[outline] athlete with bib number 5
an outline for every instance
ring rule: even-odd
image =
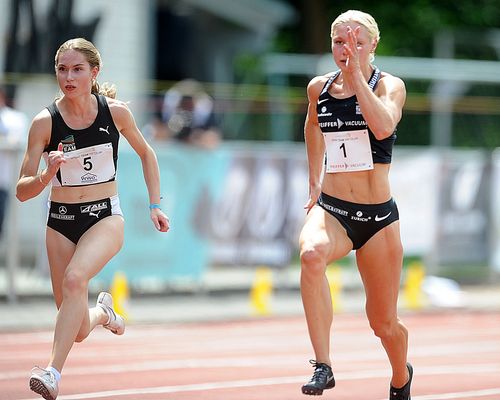
[[[403,249],[401,243],[398,210],[392,197],[388,178],[396,127],[401,118],[406,95],[405,86],[401,79],[381,71],[373,64],[374,54],[380,37],[378,27],[372,16],[360,11],[350,10],[337,17],[331,26],[332,52],[338,71],[313,78],[307,88],[309,103],[304,129],[309,169],[309,199],[306,205],[307,217],[300,236],[301,276],[301,293],[310,337],[316,360],[311,360],[315,370],[311,380],[302,386],[302,393],[310,395],[321,395],[323,390],[335,387],[330,354],[330,332],[333,318],[331,297],[325,271],[328,264],[345,256],[352,250],[356,250],[356,260],[366,294],[366,312],[371,328],[380,339],[389,359],[392,369],[392,378],[390,386],[390,400],[409,400],[413,368],[407,361],[408,331],[397,316],[397,302],[402,266]]]
[[[124,221],[120,206],[115,179],[118,155],[118,142],[121,135],[125,138],[141,159],[144,177],[149,196],[150,217],[156,229],[161,232],[169,231],[169,220],[160,207],[160,188],[159,169],[155,153],[144,139],[125,103],[114,99],[116,92],[114,86],[99,86],[96,80],[101,67],[101,57],[92,43],[82,38],[76,38],[63,43],[55,55],[55,71],[62,95],[34,118],[30,129],[28,143],[17,185],[17,198],[23,202],[40,194],[47,185],[51,184],[46,233],[46,244],[54,297],[58,310],[51,357],[46,368],[35,367],[31,373],[29,384],[32,390],[48,400],[55,400],[58,394],[58,384],[65,361],[74,343],[83,341],[97,325],[102,325],[116,335],[124,334],[124,319],[114,311],[111,295],[105,292],[99,294],[95,307],[88,308],[88,283],[122,247],[124,233]],[[46,168],[37,172],[42,156],[46,163]]]

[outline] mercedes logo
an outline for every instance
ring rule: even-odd
[[[67,208],[64,206],[60,206],[59,209],[59,213],[64,215],[65,214],[67,213]]]

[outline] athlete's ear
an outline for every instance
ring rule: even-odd
[[[61,142],[59,142],[58,146],[57,151],[63,151],[63,146]]]
[[[91,71],[92,77],[92,81],[96,80],[99,73],[99,68],[100,67],[96,66],[94,67],[93,67]]]

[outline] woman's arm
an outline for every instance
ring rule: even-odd
[[[387,74],[379,80],[375,93],[370,89],[366,82],[357,80],[358,84],[355,87],[356,95],[362,114],[370,129],[379,140],[389,137],[395,130],[402,116],[402,111],[406,97],[406,93],[405,86],[402,80],[391,75]]]
[[[47,110],[42,110],[33,120],[29,132],[27,147],[20,170],[20,175],[16,187],[16,197],[21,201],[25,201],[37,196],[48,184],[59,168],[61,163],[64,162],[62,152],[51,152],[49,158],[49,166],[39,173],[38,170],[43,151],[50,139],[50,135],[52,123],[50,115]]]
[[[141,159],[143,173],[149,196],[149,204],[159,205],[161,200],[160,189],[160,175],[159,168],[155,152],[146,141],[137,126],[131,112],[125,103],[115,100],[108,100],[113,119],[118,129]],[[166,232],[169,228],[169,222],[168,217],[164,214],[160,208],[151,208],[150,216],[155,226],[159,231]]]
[[[321,192],[321,177],[324,161],[325,145],[322,133],[318,123],[317,111],[316,108],[319,95],[325,83],[325,77],[317,77],[312,79],[307,88],[308,102],[308,109],[305,121],[304,130],[304,135],[308,160],[309,180],[309,198],[307,203],[304,208],[308,211],[314,206]]]
[[[402,116],[402,111],[406,98],[406,91],[405,86],[402,80],[389,74],[384,73],[379,81],[375,92],[370,88],[361,70],[357,45],[357,36],[360,29],[359,27],[354,30],[348,29],[349,38],[345,48],[349,55],[349,59],[346,68],[343,72],[347,79],[352,83],[357,100],[364,118],[370,129],[378,140],[389,137],[394,131]]]

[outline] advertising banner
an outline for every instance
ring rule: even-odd
[[[226,142],[212,151],[171,143],[155,147],[161,171],[162,207],[170,218],[171,230],[167,234],[156,232],[149,217],[148,198],[140,158],[123,142],[120,149],[117,181],[121,205],[125,218],[125,241],[122,249],[95,279],[97,283],[109,284],[117,271],[124,272],[132,285],[147,289],[200,282],[209,267],[269,266],[280,269],[298,261],[298,237],[306,216],[304,208],[308,195],[308,173],[304,144]],[[439,264],[490,262],[500,271],[500,211],[496,205],[500,203],[500,155],[496,152],[491,163],[488,154],[467,151],[444,153],[429,149],[413,149],[397,148],[390,173],[392,191],[400,212],[401,236],[406,256],[427,256],[431,253]],[[45,198],[39,197],[41,205],[34,210],[32,202],[19,213],[23,249],[41,248],[46,212]],[[40,227],[35,242],[30,232],[22,232],[32,226],[34,219]]]
[[[304,208],[308,195],[308,171],[304,144],[255,144],[241,143],[224,145],[212,152],[187,146],[172,145],[156,148],[161,171],[161,182],[164,198],[162,204],[171,221],[171,230],[166,234],[157,233],[150,224],[147,194],[138,157],[128,148],[120,151],[118,180],[121,205],[126,219],[125,242],[122,250],[100,274],[99,278],[109,281],[117,270],[125,271],[131,281],[139,285],[153,285],[163,282],[197,282],[209,266],[257,266],[286,267],[298,254],[298,237],[306,216]],[[394,193],[401,215],[401,233],[406,255],[422,254],[432,248],[436,232],[435,217],[439,182],[435,178],[439,169],[439,157],[433,152],[402,151],[394,161],[391,176]]]
[[[435,254],[439,265],[459,264],[486,265],[489,257],[490,211],[491,167],[490,161],[485,153],[478,151],[448,152],[444,157],[441,169],[439,201],[439,207],[437,215],[437,224],[438,230],[435,242]]]
[[[156,149],[161,171],[161,184],[164,198],[161,204],[170,219],[171,229],[167,234],[155,232],[149,219],[148,200],[139,159],[131,150],[125,149],[120,152],[118,180],[121,206],[126,220],[124,246],[97,278],[109,282],[116,271],[124,271],[133,284],[145,287],[168,282],[178,283],[199,281],[208,266],[248,266],[265,265],[275,267],[288,266],[297,247],[299,233],[305,218],[304,205],[307,199],[307,165],[302,146],[281,147],[265,145],[224,146],[214,151],[209,151],[181,145],[170,145]]]
[[[401,235],[405,256],[421,256],[427,254],[434,245],[436,234],[436,220],[439,188],[439,182],[436,178],[439,174],[441,159],[439,152],[432,150],[416,150],[396,148],[390,172],[391,188],[399,210]]]

